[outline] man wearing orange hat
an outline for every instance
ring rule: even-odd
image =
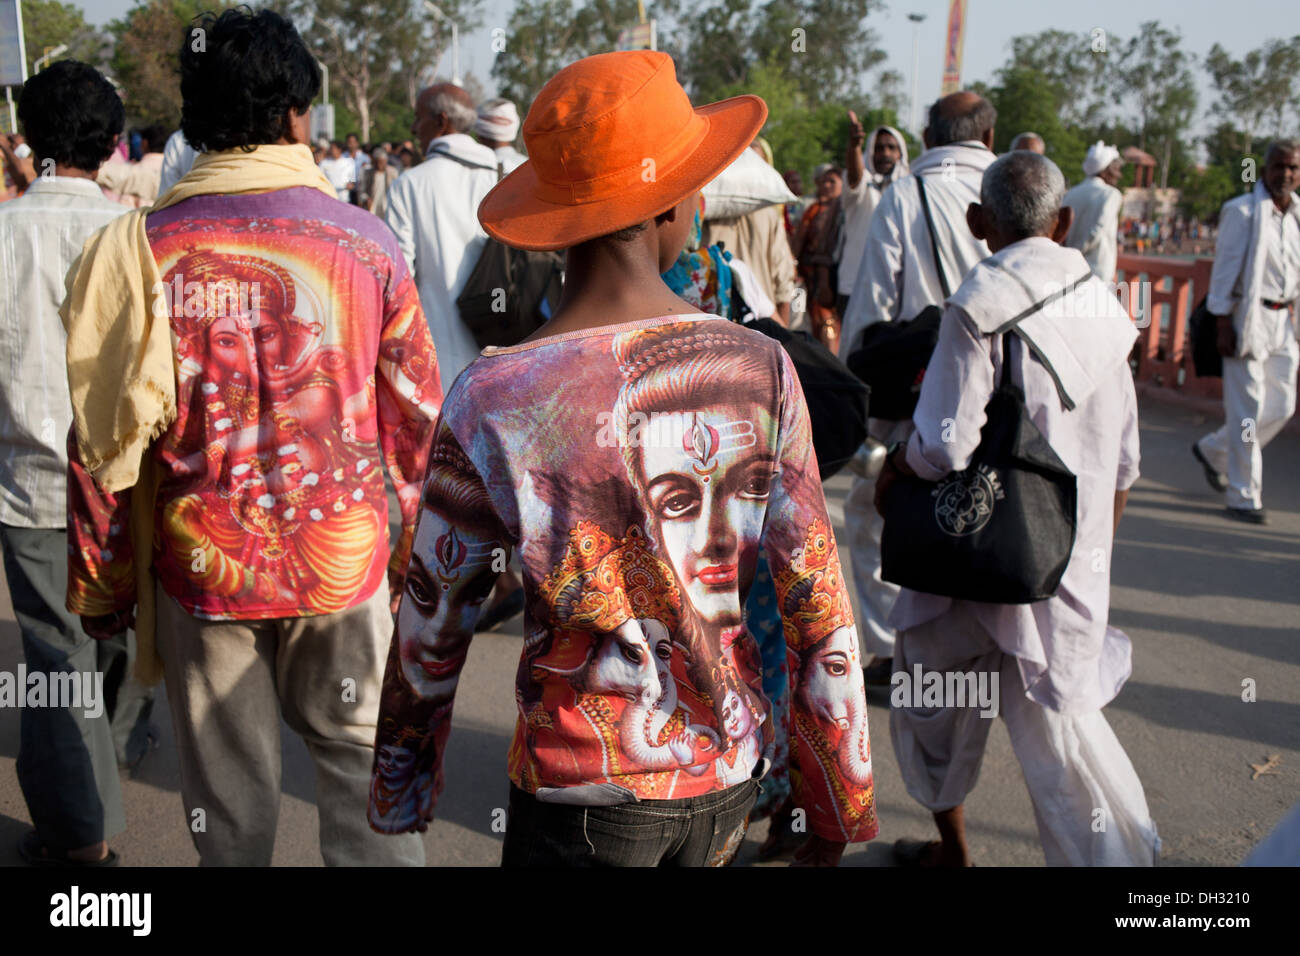
[[[800,862],[835,864],[847,843],[869,840],[877,831],[859,643],[818,476],[806,406],[791,363],[777,343],[683,302],[660,278],[684,247],[702,187],[741,154],[767,119],[762,100],[745,95],[694,110],[663,53],[632,50],[589,57],[561,70],[537,96],[522,128],[529,159],[488,194],[477,213],[486,232],[510,246],[532,250],[566,250],[566,282],[559,308],[548,323],[516,347],[489,348],[461,374],[449,393],[431,455],[439,494],[427,491],[386,674],[377,741],[382,800],[370,802],[371,827],[393,833],[427,829],[441,784],[452,697],[483,599],[513,552],[520,558],[525,594],[525,639],[516,692],[520,715],[507,761],[512,787],[503,862],[508,865],[726,865],[736,854],[773,745],[771,705],[762,692],[759,650],[741,614],[762,549],[770,565],[793,667],[791,746],[793,801],[811,832]]]

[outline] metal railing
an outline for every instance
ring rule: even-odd
[[[1128,310],[1139,327],[1139,338],[1135,349],[1137,364],[1136,380],[1146,386],[1173,390],[1180,394],[1202,398],[1222,398],[1221,380],[1217,378],[1197,378],[1193,367],[1188,323],[1193,310],[1208,291],[1213,258],[1205,257],[1190,260],[1128,254],[1119,254],[1116,284],[1128,283]]]

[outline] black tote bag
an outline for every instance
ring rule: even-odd
[[[1038,430],[1025,407],[1023,390],[1012,382],[1009,346],[1015,324],[1086,280],[1088,276],[1036,304],[1003,326],[1003,364],[1000,385],[988,403],[981,440],[967,468],[932,483],[913,476],[900,476],[889,489],[883,504],[882,579],[909,589],[961,599],[998,604],[1025,604],[1054,597],[1073,550],[1077,520],[1077,480]]]
[[[1209,312],[1204,297],[1197,305],[1190,316],[1188,329],[1194,370],[1197,377],[1222,377],[1223,373],[1222,355],[1218,351],[1216,318]]]
[[[867,326],[846,361],[847,367],[871,388],[873,417],[888,420],[910,420],[916,406],[926,368],[937,341],[943,309],[941,305],[928,305],[911,320],[877,321]],[[938,279],[945,302],[951,293],[938,246],[934,224],[923,177],[917,174],[916,182],[920,204],[923,211]]]

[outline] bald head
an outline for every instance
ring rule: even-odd
[[[959,91],[941,98],[932,105],[929,112],[929,123],[923,134],[925,145],[930,148],[966,141],[979,141],[992,148],[994,126],[996,119],[996,110],[987,100],[970,91]]]
[[[1033,132],[1026,132],[1016,135],[1009,146],[1011,151],[1023,150],[1033,152],[1041,155],[1045,155],[1045,143],[1039,135]]]
[[[443,83],[428,87],[422,91],[417,99],[412,131],[425,152],[433,139],[453,133],[467,133],[473,126],[477,117],[473,99],[463,88],[451,83]]]

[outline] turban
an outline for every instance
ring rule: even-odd
[[[1082,165],[1085,176],[1093,176],[1110,166],[1115,161],[1120,159],[1120,153],[1115,146],[1108,145],[1100,140],[1089,147]]]
[[[475,131],[478,139],[509,143],[514,141],[519,132],[520,120],[515,103],[504,99],[495,99],[484,103],[478,107]]]

